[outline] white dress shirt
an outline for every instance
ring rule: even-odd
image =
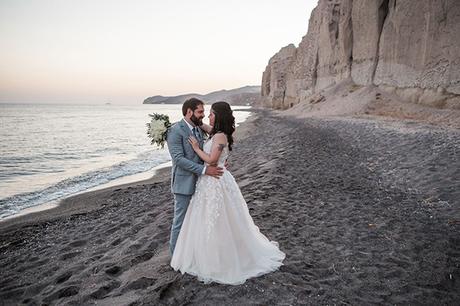
[[[192,126],[184,117],[183,119],[192,132],[193,134],[193,130],[194,126]],[[206,171],[206,165],[205,165],[202,172],[202,175],[204,175]]]

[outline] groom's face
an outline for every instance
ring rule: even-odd
[[[190,119],[196,126],[200,126],[203,124],[202,119],[205,117],[204,112],[204,106],[202,105],[198,105],[196,109],[192,112]]]

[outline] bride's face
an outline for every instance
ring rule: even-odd
[[[210,111],[209,117],[208,115],[209,121],[209,125],[214,126],[215,120],[215,115],[212,109]]]

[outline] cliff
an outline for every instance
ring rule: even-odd
[[[232,105],[252,105],[259,101],[260,95],[260,86],[244,86],[244,87],[228,90],[221,90],[212,92],[204,95],[193,93],[175,96],[163,96],[159,95],[150,97],[144,100],[143,104],[182,104],[186,100],[192,97],[195,97],[202,100],[207,103],[211,103],[219,101],[225,101]]]
[[[310,17],[308,31],[297,48],[293,45],[286,46],[271,58],[262,76],[262,101],[265,106],[281,109],[289,108],[300,103],[317,103],[319,94],[344,82],[353,86],[374,87],[405,102],[410,102],[437,108],[460,109],[460,0],[319,0]]]

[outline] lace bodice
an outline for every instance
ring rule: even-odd
[[[229,152],[228,145],[226,145],[221,154],[218,161],[218,165],[219,167],[223,167],[227,158],[228,158]],[[213,138],[214,137],[211,137],[205,142],[203,146],[203,150],[206,154],[210,154],[212,148]],[[205,163],[205,165],[210,165],[207,163]]]

